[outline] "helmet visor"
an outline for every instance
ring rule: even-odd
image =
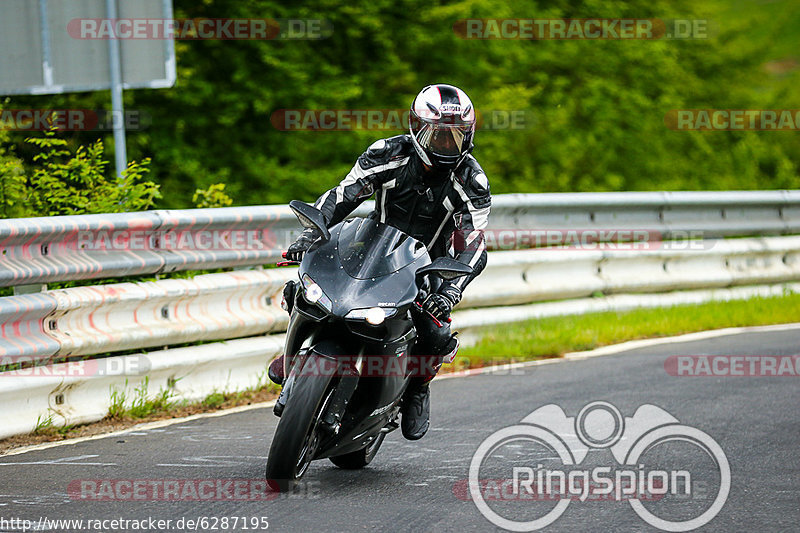
[[[470,125],[460,124],[433,124],[423,121],[419,121],[419,130],[414,133],[417,140],[423,149],[437,155],[446,156],[456,156],[461,154],[464,147],[465,140],[471,129]]]

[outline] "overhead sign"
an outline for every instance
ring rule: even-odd
[[[83,21],[109,18],[107,0],[1,0],[0,5],[0,95],[27,94],[49,94],[112,89],[112,73],[111,48],[107,39],[84,38],[68,29]],[[174,85],[176,78],[175,50],[173,39],[118,39],[121,89],[140,88],[166,88]],[[173,21],[172,0],[109,0],[116,5],[116,18]]]

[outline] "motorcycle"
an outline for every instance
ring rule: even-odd
[[[327,229],[322,212],[300,201],[292,201],[289,206],[305,228],[315,228],[321,237],[307,250],[299,266],[299,281],[286,284],[282,305],[291,315],[286,335],[283,388],[274,409],[280,417],[268,455],[265,477],[280,490],[291,488],[304,474],[312,461],[325,458],[344,469],[361,469],[373,460],[388,433],[397,429],[402,397],[412,377],[419,374],[420,366],[413,353],[417,338],[414,315],[422,312],[421,302],[436,283],[472,273],[472,268],[446,256],[431,261],[425,245],[395,228],[371,218],[352,218]]]

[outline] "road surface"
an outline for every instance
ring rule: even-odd
[[[341,471],[326,460],[314,462],[296,493],[282,495],[270,501],[137,501],[126,491],[115,501],[83,501],[80,497],[98,493],[80,492],[81,482],[99,482],[127,480],[261,480],[276,418],[264,408],[77,443],[0,458],[0,531],[20,531],[22,518],[47,526],[41,519],[171,520],[171,530],[189,530],[186,521],[210,517],[196,529],[231,529],[236,516],[239,531],[245,518],[249,529],[263,518],[271,531],[435,531],[454,532],[498,530],[457,487],[464,487],[472,457],[481,442],[499,429],[514,424],[539,407],[556,403],[571,417],[589,402],[607,400],[628,417],[642,404],[654,404],[686,424],[709,434],[725,452],[731,468],[730,496],[719,514],[703,527],[703,531],[797,531],[800,526],[800,377],[674,377],[665,372],[665,360],[672,355],[792,355],[800,353],[800,329],[732,335],[690,342],[657,345],[606,356],[534,366],[499,375],[489,374],[436,381],[433,385],[432,429],[420,442],[406,442],[398,431],[389,435],[374,462],[362,471]],[[655,531],[624,502],[574,502],[546,531]],[[106,530],[122,530],[121,524],[106,523]],[[228,517],[228,528],[222,528],[221,518]]]

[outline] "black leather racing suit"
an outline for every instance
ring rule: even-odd
[[[482,230],[487,226],[491,200],[488,181],[481,167],[472,155],[467,155],[449,176],[436,177],[424,169],[422,162],[415,152],[410,136],[406,134],[376,141],[362,154],[346,177],[335,187],[326,192],[314,203],[322,211],[329,227],[343,220],[363,201],[374,195],[376,200],[374,216],[380,221],[395,227],[424,243],[433,259],[448,255],[473,268],[473,274],[450,281],[461,290],[485,268],[487,257],[486,248]],[[431,329],[416,321],[419,344],[426,347],[428,355],[438,353],[450,339],[449,325],[439,329]]]

